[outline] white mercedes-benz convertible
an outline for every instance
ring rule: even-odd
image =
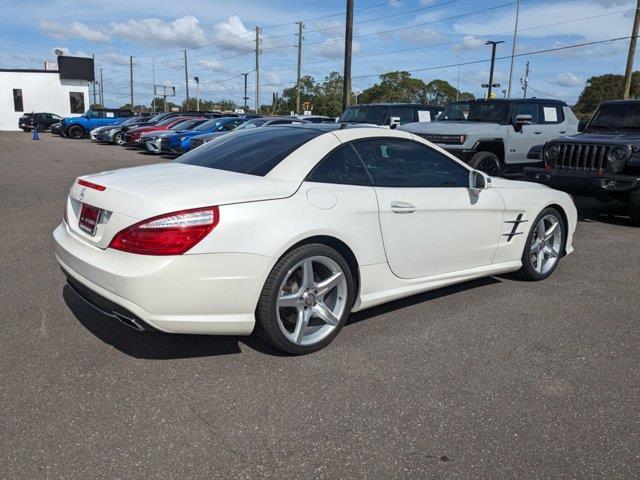
[[[414,294],[479,277],[514,272],[529,280],[542,280],[553,273],[563,255],[570,253],[578,214],[569,195],[540,185],[494,178],[473,170],[435,145],[407,132],[375,128],[347,128],[323,124],[265,128],[231,133],[194,150],[172,162],[99,173],[77,179],[70,189],[63,222],[54,230],[56,258],[66,274],[71,288],[94,307],[136,329],[191,334],[250,334],[254,329],[279,349],[296,354],[312,352],[330,344],[352,312]]]

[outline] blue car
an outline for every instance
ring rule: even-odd
[[[133,115],[131,111],[126,109],[90,108],[84,115],[77,117],[67,117],[62,120],[62,133],[73,139],[81,139],[92,130],[98,127],[114,125],[125,120]]]
[[[169,154],[182,154],[190,149],[189,142],[191,137],[207,133],[230,131],[234,129],[238,126],[247,121],[247,119],[236,117],[224,117],[209,120],[190,130],[174,133],[163,134],[160,142],[161,152]]]

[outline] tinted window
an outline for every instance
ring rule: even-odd
[[[477,100],[479,101],[459,102],[450,103],[438,117],[438,121],[466,121],[479,122],[500,123],[502,124],[507,123],[510,104],[505,101],[487,101]]]
[[[376,186],[399,187],[469,187],[469,170],[431,148],[409,140],[387,139],[371,139],[354,142],[353,146],[361,157]]]
[[[255,119],[257,120],[252,120],[245,123],[239,127],[238,126],[238,130],[243,129],[249,129],[259,127],[265,124],[268,120],[266,119]]]
[[[13,89],[14,111],[18,112],[22,112],[23,110],[23,104],[22,89]]]
[[[84,100],[84,96],[82,92],[69,92],[70,104],[70,112],[73,114],[80,114],[84,113],[85,109]]]
[[[215,139],[196,149],[189,152],[178,159],[176,163],[181,163],[241,173],[264,176],[292,152],[310,140],[323,133],[317,130],[282,127],[235,131]]]
[[[520,103],[516,102],[513,106],[512,116],[512,120],[515,124],[516,117],[519,115],[531,115],[532,119],[532,124],[539,124],[538,115],[538,104],[528,103]]]
[[[389,115],[391,120],[391,117],[399,117],[401,124],[409,123],[414,121],[414,109],[410,107],[391,107]]]
[[[346,109],[340,117],[338,121],[340,123],[367,123],[379,125],[384,125],[387,121],[387,115],[388,107],[384,106],[353,106]]]
[[[360,159],[350,143],[337,148],[327,155],[316,167],[306,179],[312,182],[371,186],[371,181]]]
[[[564,121],[564,115],[563,108],[560,106],[551,104],[542,104],[538,107],[540,107],[539,114],[540,123],[548,124],[552,124],[561,123]]]
[[[627,103],[607,103],[600,105],[587,125],[587,129],[601,129],[609,131],[612,129],[640,129],[640,104],[633,102]]]

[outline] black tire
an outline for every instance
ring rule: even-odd
[[[521,259],[522,263],[522,267],[514,274],[519,278],[530,281],[539,281],[548,278],[556,269],[561,259],[566,244],[567,232],[567,227],[562,215],[554,208],[550,207],[543,210],[530,225],[530,230],[526,241]],[[559,223],[562,229],[562,234],[560,246],[560,250],[558,253],[558,259],[549,271],[541,274],[535,268],[532,261],[530,250],[535,234],[536,227],[541,218],[548,215],[553,215]]]
[[[122,132],[116,132],[113,137],[113,142],[115,145],[122,146],[124,143],[124,137]]]
[[[21,129],[25,132],[29,132],[32,130],[28,128],[23,128]]]
[[[67,133],[68,136],[73,139],[81,139],[84,137],[85,133],[84,128],[78,125],[72,125],[72,126],[68,128]]]
[[[491,176],[501,176],[503,172],[502,164],[498,156],[491,152],[477,152],[472,158],[469,163],[470,166]]]
[[[631,221],[632,225],[636,226],[640,226],[640,190],[635,190],[630,193],[628,200],[628,204],[629,214]]]
[[[345,259],[334,249],[322,244],[308,244],[296,248],[283,256],[272,269],[265,283],[256,308],[256,332],[266,341],[281,351],[296,355],[308,354],[326,347],[337,335],[346,321],[355,301],[355,284],[351,270]],[[340,267],[344,273],[347,284],[347,292],[346,307],[337,325],[329,335],[316,343],[308,346],[296,344],[290,340],[282,333],[278,324],[276,305],[281,286],[291,269],[304,259],[314,256],[325,256],[335,261]]]

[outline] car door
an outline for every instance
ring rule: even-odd
[[[539,142],[542,144],[566,134],[570,130],[567,125],[562,104],[556,103],[539,103],[539,121],[542,131],[542,135],[543,142]],[[575,134],[575,129],[570,132]]]
[[[511,124],[506,126],[507,135],[505,139],[505,164],[515,164],[528,162],[527,157],[528,152],[532,147],[543,143],[542,127],[539,123],[539,111],[538,104],[533,102],[514,102],[511,113]],[[518,115],[531,115],[531,124],[519,126],[515,123]]]
[[[353,145],[371,176],[378,201],[380,223],[387,259],[391,269],[396,276],[409,279],[425,277],[476,268],[491,264],[498,245],[503,218],[504,202],[496,190],[487,189],[476,195],[469,190],[469,169],[451,158],[417,141],[392,138],[376,138],[356,141]]]

